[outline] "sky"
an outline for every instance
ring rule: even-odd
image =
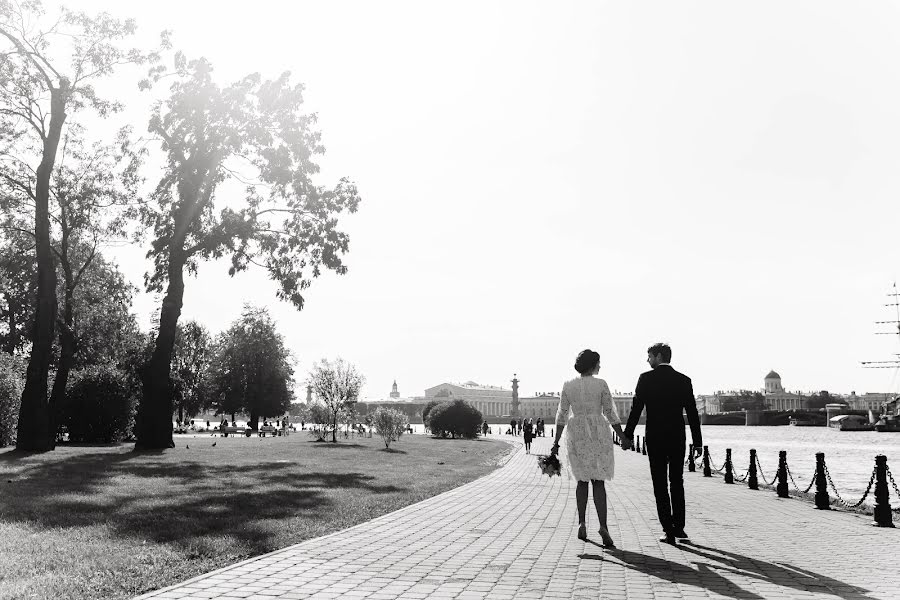
[[[762,388],[766,372],[777,369],[787,390],[897,392],[900,382],[896,370],[862,369],[859,361],[891,359],[900,342],[873,321],[896,318],[885,305],[898,274],[897,226],[900,215],[900,6],[895,2],[451,2],[256,1],[241,9],[224,2],[71,0],[72,9],[135,17],[143,40],[169,28],[176,48],[211,60],[223,85],[253,71],[272,78],[286,69],[306,85],[306,104],[316,114],[326,148],[319,183],[331,185],[344,175],[355,180],[363,200],[358,213],[340,220],[350,237],[346,276],[324,273],[306,293],[302,312],[275,298],[275,285],[259,272],[227,277],[227,262],[202,264],[197,278],[187,280],[182,318],[198,320],[217,333],[239,316],[243,303],[268,306],[295,357],[300,382],[315,360],[340,356],[356,365],[368,379],[363,397],[386,398],[395,379],[403,396],[422,396],[425,388],[450,380],[508,387],[516,373],[522,395],[560,390],[580,350],[591,347],[601,354],[601,374],[615,391],[631,392],[653,341],[667,341],[673,348],[673,366],[692,377],[696,393]],[[121,75],[108,85],[130,108],[116,118],[146,129],[146,98],[138,95],[133,77]],[[148,267],[142,246],[107,250],[137,286]],[[145,328],[160,298],[141,293],[134,305]]]

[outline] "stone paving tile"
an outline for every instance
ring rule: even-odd
[[[899,599],[900,587],[896,578],[900,530],[870,527],[871,517],[835,511],[816,511],[811,503],[796,499],[778,499],[772,491],[749,491],[743,484],[725,485],[720,477],[705,478],[699,473],[685,473],[690,542],[671,546],[660,542],[646,455],[617,451],[616,479],[608,484],[610,531],[619,548],[601,549],[593,506],[589,501],[588,542],[577,540],[574,483],[565,476],[549,479],[539,474],[534,457],[526,455],[517,439],[517,450],[505,466],[479,480],[366,523],[227,567],[172,587],[146,594],[139,599],[184,600],[218,598],[330,598],[411,599],[595,598],[633,600],[778,599]],[[550,438],[536,438],[533,451],[548,453]]]

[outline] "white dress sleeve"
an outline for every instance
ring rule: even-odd
[[[605,380],[601,380],[601,407],[603,414],[609,423],[610,425],[621,424],[621,420],[616,410],[608,385]]]
[[[566,424],[571,406],[571,401],[567,393],[565,384],[561,393],[560,400],[556,417],[556,427],[558,428]]]

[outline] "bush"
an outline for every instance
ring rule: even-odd
[[[424,407],[422,415],[423,423],[426,428],[430,429],[430,415],[434,408],[442,404],[449,403],[449,400],[445,399],[436,399],[434,400],[430,400]]]
[[[15,443],[19,411],[21,402],[21,396],[24,384],[24,366],[20,358],[4,353],[0,353],[0,447],[4,447]]]
[[[134,409],[134,401],[128,375],[110,364],[89,367],[73,373],[68,387],[61,421],[68,431],[70,442],[106,443],[119,442],[130,436],[133,427]]]
[[[429,417],[431,430],[434,435],[455,437],[474,438],[478,436],[483,419],[482,413],[473,406],[462,400],[455,400],[451,402],[445,402],[433,408]]]
[[[406,414],[394,409],[378,407],[373,416],[373,424],[376,431],[383,439],[387,449],[392,441],[398,441],[409,424],[409,420]]]
[[[319,403],[313,403],[309,408],[309,412],[308,416],[311,423],[310,433],[319,441],[324,441],[331,432],[332,425],[330,421],[331,416],[327,408],[323,405]]]

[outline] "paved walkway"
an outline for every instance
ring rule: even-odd
[[[743,484],[725,485],[721,477],[704,478],[698,473],[685,473],[690,543],[675,547],[658,542],[659,530],[645,455],[617,450],[617,478],[608,485],[610,531],[619,548],[605,551],[599,545],[595,514],[589,515],[589,542],[577,540],[574,483],[564,476],[551,479],[540,475],[534,460],[520,445],[507,464],[490,475],[441,495],[352,528],[273,552],[144,596],[153,599],[296,598],[550,598],[655,599],[900,598],[900,530],[871,527],[871,517],[834,511],[816,511],[811,503],[797,499],[778,499],[772,491],[749,491]],[[538,437],[532,450],[548,453],[551,439]]]

